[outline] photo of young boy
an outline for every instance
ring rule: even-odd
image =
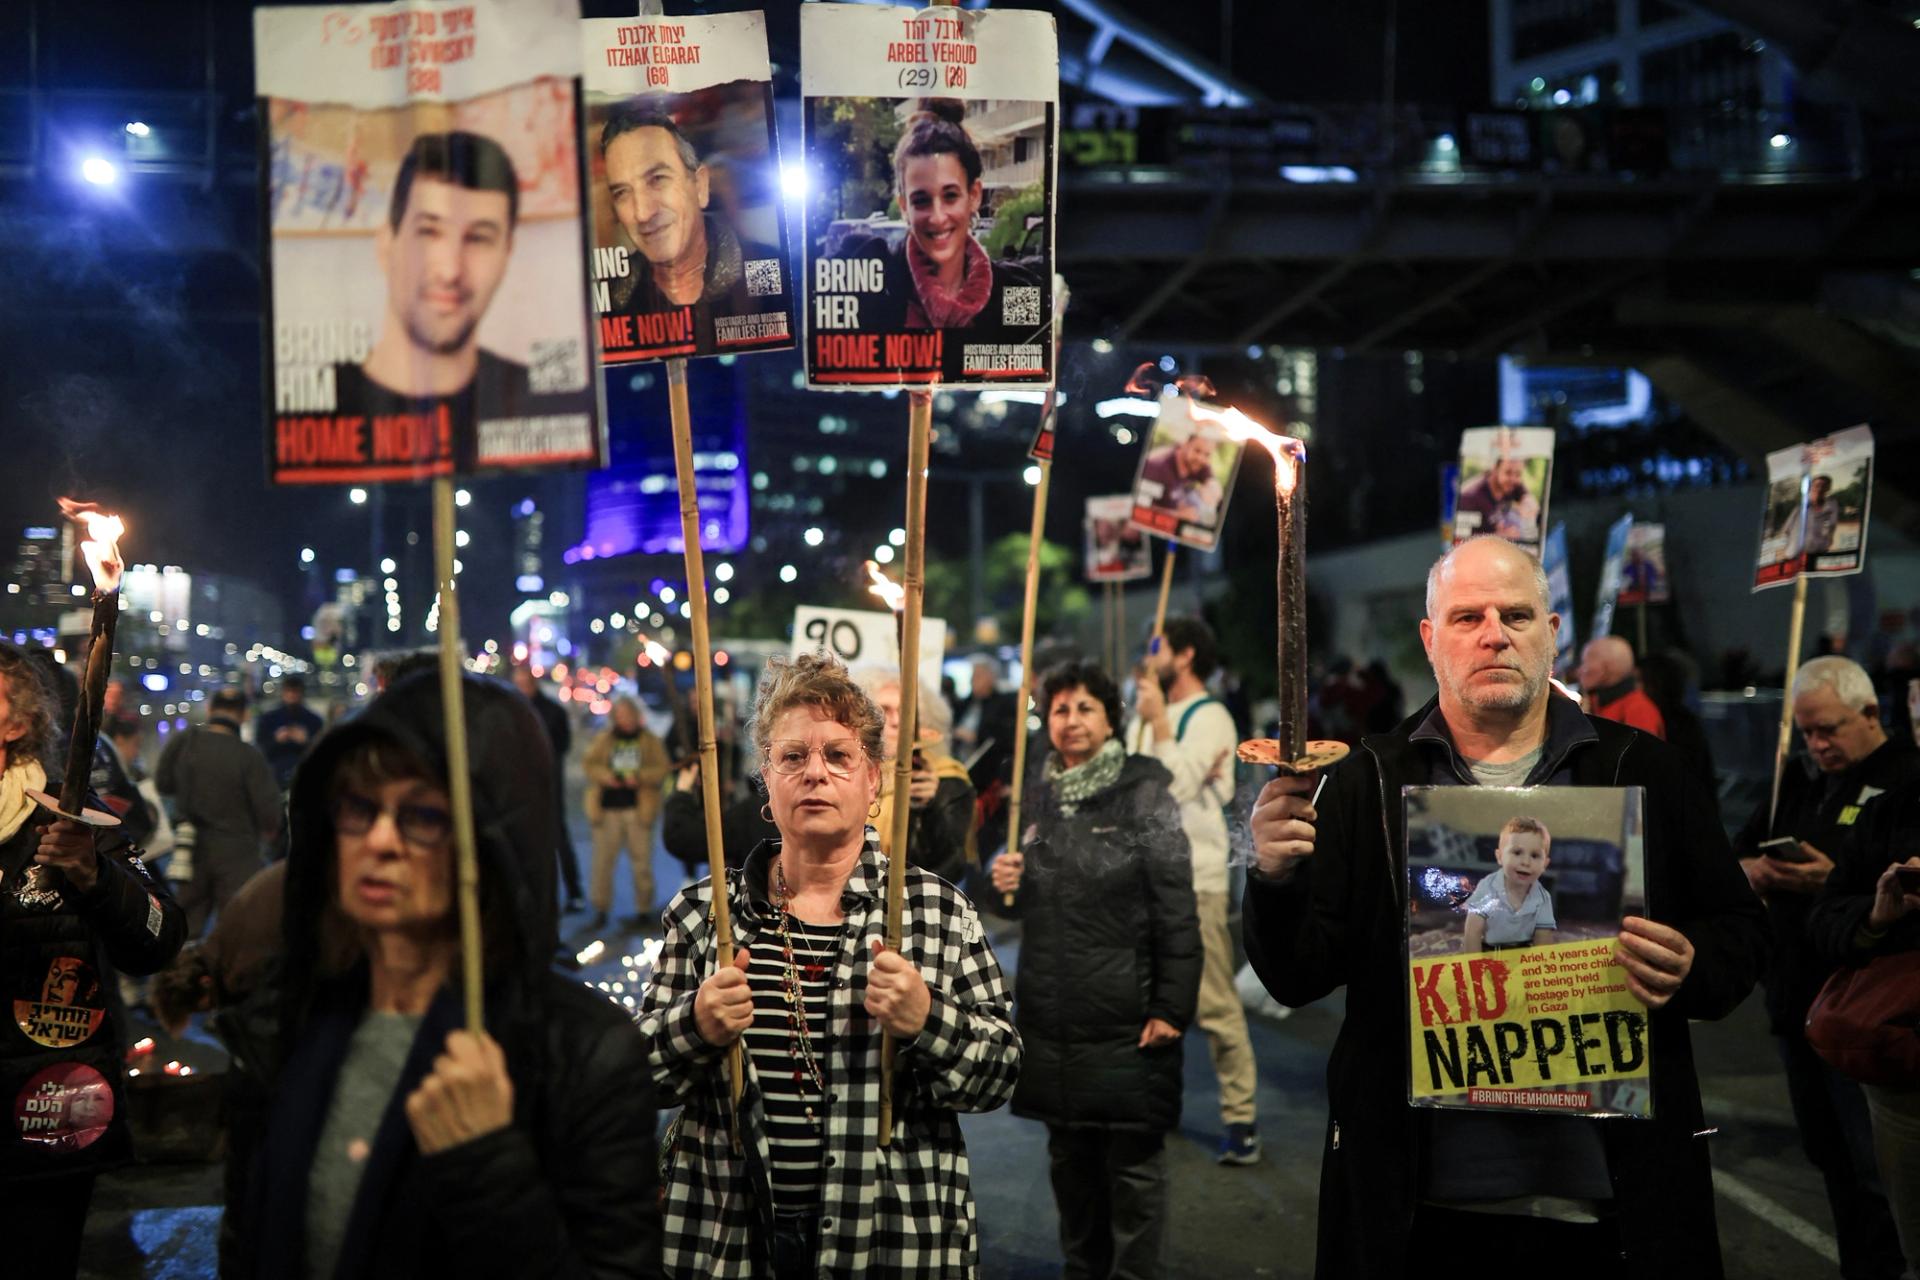
[[[1496,857],[1499,869],[1483,878],[1467,901],[1461,952],[1475,952],[1553,943],[1557,927],[1551,897],[1541,881],[1550,860],[1551,833],[1540,820],[1526,815],[1509,818],[1499,830]]]

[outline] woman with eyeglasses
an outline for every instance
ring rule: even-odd
[[[280,969],[243,1007],[223,1011],[222,1030],[266,1105],[232,1136],[248,1175],[232,1181],[226,1219],[234,1230],[223,1273],[255,1277],[641,1277],[658,1275],[657,1149],[644,1043],[626,1012],[549,967],[557,943],[552,840],[556,799],[550,770],[527,764],[544,731],[527,703],[504,684],[463,675],[484,948],[485,1030],[465,1029],[449,772],[439,671],[401,678],[362,714],[324,735],[293,780]]]
[[[971,904],[949,884],[918,868],[907,869],[901,951],[884,948],[886,860],[871,824],[880,788],[882,713],[834,657],[814,655],[770,661],[761,681],[750,724],[775,839],[761,843],[725,882],[737,949],[734,966],[718,967],[711,919],[712,881],[704,878],[684,889],[666,909],[667,938],[640,1010],[652,1079],[664,1100],[683,1104],[664,1151],[666,1272],[676,1277],[971,1276],[978,1271],[977,1233],[967,1154],[955,1113],[997,1108],[1012,1091],[1022,1057],[1001,972]],[[878,1146],[882,1029],[896,1037],[893,1128]],[[746,1085],[735,1116],[725,1072],[730,1047],[742,1043]]]
[[[1189,850],[1167,768],[1152,756],[1128,753],[1123,746],[1120,693],[1112,679],[1092,663],[1074,662],[1047,672],[1038,693],[1052,747],[1030,800],[1022,853],[1003,853],[990,864],[991,880],[1026,924],[1017,983],[1017,1021],[1031,1052],[1011,1105],[1015,1114],[1045,1122],[1066,1275],[1118,1280],[1160,1276],[1167,1209],[1165,1136],[1178,1122],[1183,1090],[1181,1036],[1195,1015],[1203,960]]]

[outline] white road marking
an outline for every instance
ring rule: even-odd
[[[1716,1191],[1722,1196],[1836,1266],[1839,1261],[1837,1247],[1832,1237],[1818,1227],[1795,1214],[1736,1177],[1716,1168],[1712,1175]]]

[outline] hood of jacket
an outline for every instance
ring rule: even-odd
[[[468,763],[484,918],[509,921],[517,942],[511,970],[502,973],[496,958],[488,964],[489,985],[511,975],[525,988],[548,970],[558,940],[553,843],[557,783],[544,746],[546,733],[530,703],[511,686],[464,672],[460,683],[468,744]],[[359,715],[327,732],[296,771],[289,799],[290,848],[285,895],[286,984],[297,1011],[315,983],[323,908],[331,895],[333,822],[327,806],[330,781],[343,758],[372,742],[398,746],[443,782],[449,777],[449,755],[439,671],[428,668],[397,681]]]

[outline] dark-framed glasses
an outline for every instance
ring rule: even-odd
[[[829,741],[815,748],[800,740],[777,740],[769,744],[766,754],[766,767],[776,774],[790,776],[804,771],[812,755],[817,752],[828,772],[839,778],[849,778],[859,766],[866,762],[867,754],[856,738],[844,738]]]
[[[453,823],[451,812],[438,806],[415,802],[404,802],[390,809],[367,797],[351,792],[344,792],[333,802],[332,815],[336,831],[343,834],[358,836],[368,833],[383,814],[391,812],[395,825],[404,840],[422,848],[437,848],[448,842],[452,835]]]

